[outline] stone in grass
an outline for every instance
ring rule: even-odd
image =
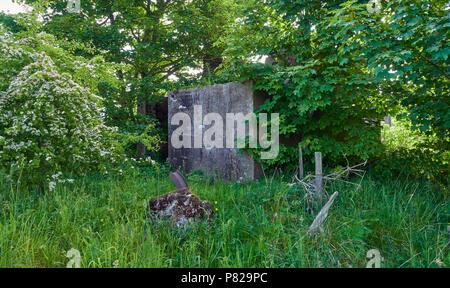
[[[197,196],[191,193],[183,176],[178,171],[175,173],[171,173],[170,177],[174,182],[178,189],[174,191],[154,198],[149,201],[149,208],[152,220],[156,220],[167,219],[171,222],[175,223],[178,227],[184,226],[184,225],[197,220],[208,220],[212,219],[214,213],[213,206],[210,202],[202,200]]]

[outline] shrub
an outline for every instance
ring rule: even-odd
[[[73,81],[71,75],[58,73],[53,60],[44,54],[40,54],[33,62],[25,67],[10,84],[7,90],[0,95],[0,167],[6,168],[13,177],[21,179],[30,184],[38,184],[42,187],[46,182],[52,190],[57,182],[67,181],[70,174],[82,175],[92,171],[104,172],[110,164],[116,163],[121,154],[121,147],[111,141],[113,130],[104,125],[100,108],[95,104],[100,100],[88,89],[82,87]]]
[[[450,175],[448,167],[450,160],[450,153],[448,147],[442,144],[447,140],[437,136],[438,134],[425,133],[418,130],[414,130],[411,122],[406,118],[396,119],[392,128],[385,124],[382,134],[382,141],[385,146],[385,151],[378,156],[375,167],[376,171],[383,177],[392,177],[395,175],[399,175],[416,178],[419,177],[424,177],[444,187],[450,183]]]

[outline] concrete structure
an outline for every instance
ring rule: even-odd
[[[171,124],[172,116],[179,112],[187,113],[191,119],[191,124],[194,129],[194,105],[202,105],[202,118],[209,113],[219,113],[225,121],[227,113],[242,113],[246,115],[255,111],[264,102],[267,97],[262,93],[252,93],[252,83],[246,83],[232,83],[220,84],[199,88],[194,88],[182,91],[170,92],[168,95],[168,109],[169,161],[174,169],[181,169],[189,173],[195,170],[201,170],[206,175],[211,177],[216,176],[223,179],[233,181],[251,181],[258,177],[262,172],[260,164],[253,160],[252,156],[244,152],[238,154],[239,149],[228,149],[224,142],[224,148],[186,148],[176,149],[172,146],[171,139],[171,135],[178,127]],[[185,136],[191,138],[191,143],[194,143],[194,133]],[[203,132],[210,128],[202,126]],[[226,128],[224,124],[224,136]],[[248,136],[248,127],[246,132]]]

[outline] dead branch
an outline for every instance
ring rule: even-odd
[[[335,192],[330,198],[326,204],[325,204],[316,217],[312,224],[309,228],[308,233],[311,235],[316,233],[320,231],[321,230],[321,226],[325,221],[328,215],[329,208],[330,208],[338,194],[338,192]]]
[[[365,175],[365,170],[359,168],[364,167],[367,163],[367,161],[353,166],[348,166],[341,170],[334,172],[323,177],[325,182],[324,189],[329,182],[340,182],[349,184],[354,185],[359,189],[361,187],[361,183]],[[310,174],[309,174],[302,179],[300,179],[295,174],[293,183],[288,184],[289,186],[293,186],[297,185],[302,186],[305,191],[307,191],[307,195],[314,195],[314,188],[315,190],[314,182],[315,176]],[[345,180],[351,175],[355,175],[361,178],[359,183],[355,183]]]

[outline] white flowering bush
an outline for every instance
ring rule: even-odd
[[[59,72],[51,58],[42,53],[33,57],[34,61],[24,67],[12,81],[6,91],[0,93],[0,166],[9,170],[10,174],[34,184],[46,183],[51,190],[58,182],[69,181],[71,175],[83,175],[92,171],[104,172],[117,161],[121,154],[120,145],[115,145],[112,140],[114,131],[103,124],[101,109],[97,106],[98,99],[89,89],[85,88],[74,82],[69,74]]]

